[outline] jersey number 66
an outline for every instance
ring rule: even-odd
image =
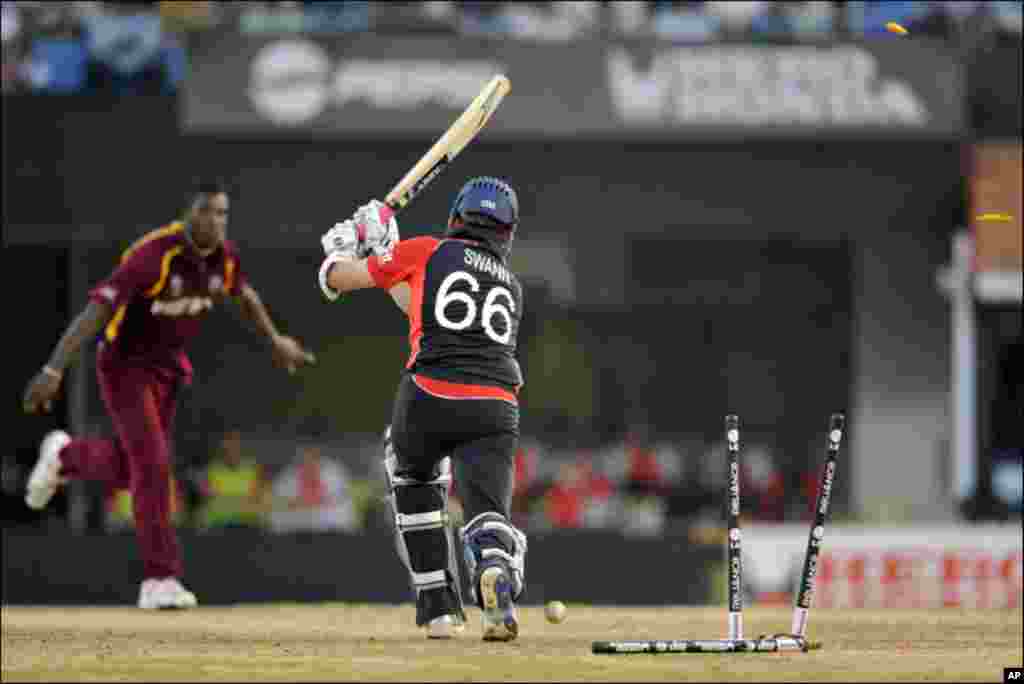
[[[439,324],[446,329],[460,331],[468,328],[476,321],[477,305],[473,298],[465,292],[450,292],[451,287],[458,281],[467,281],[471,292],[476,293],[480,292],[480,284],[474,276],[464,271],[456,271],[449,274],[443,281],[437,293],[434,311],[435,317]],[[512,333],[512,317],[510,311],[516,311],[513,298],[509,290],[500,286],[494,286],[487,293],[484,299],[481,314],[481,324],[487,336],[498,344],[509,344]],[[462,302],[467,308],[465,315],[459,320],[454,321],[446,316],[446,307],[455,302]],[[494,328],[493,321],[496,316],[504,319],[504,332],[500,333]],[[497,300],[502,296],[508,303],[507,307]]]

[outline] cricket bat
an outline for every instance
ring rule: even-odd
[[[433,181],[480,132],[511,88],[510,79],[500,74],[492,78],[477,96],[448,129],[416,164],[406,174],[385,197],[384,204],[395,214],[405,207]]]

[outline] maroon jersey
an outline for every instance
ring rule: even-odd
[[[115,313],[103,332],[100,353],[109,358],[159,366],[189,376],[192,368],[185,353],[187,345],[199,330],[201,320],[223,296],[238,294],[245,281],[235,245],[227,240],[209,256],[201,257],[189,241],[183,223],[175,222],[146,234],[125,251],[118,266],[110,276],[90,291],[89,297],[114,307]]]

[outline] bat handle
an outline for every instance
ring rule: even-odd
[[[389,222],[397,213],[398,207],[389,202],[385,202],[383,207],[379,212],[382,222],[385,223]]]

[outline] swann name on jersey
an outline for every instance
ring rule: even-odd
[[[511,285],[512,281],[511,275],[503,265],[491,256],[483,254],[470,248],[464,249],[464,263],[472,267],[476,270],[489,274],[508,285]]]

